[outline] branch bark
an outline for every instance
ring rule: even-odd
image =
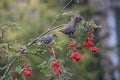
[[[29,56],[29,54],[37,56],[43,59],[48,60],[46,58],[42,56],[37,54],[38,53],[34,53],[26,52],[21,53],[24,54],[28,54]]]
[[[17,57],[16,57],[10,62],[9,62],[8,66],[2,77],[2,80],[6,80],[5,79],[6,76],[13,64],[17,59]]]

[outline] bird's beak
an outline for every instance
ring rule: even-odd
[[[58,35],[54,34],[53,33],[54,37],[58,37],[56,36]]]
[[[58,37],[56,34],[55,37]]]
[[[76,16],[76,21],[79,22],[81,22],[83,19],[83,17],[79,16],[77,18]]]

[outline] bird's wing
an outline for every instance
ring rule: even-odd
[[[48,39],[48,35],[46,35],[42,37],[41,40],[42,42],[46,42]]]
[[[46,44],[48,44],[52,41],[53,37],[52,35],[47,35],[43,37],[42,41]]]
[[[65,32],[72,29],[73,28],[73,24],[68,24],[61,30]]]
[[[42,37],[35,42],[39,45],[43,44],[46,40],[47,36],[46,35]]]

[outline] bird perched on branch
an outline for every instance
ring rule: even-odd
[[[42,37],[41,38],[36,40],[36,42],[38,45],[45,44],[47,45],[48,44],[51,42],[52,42],[53,38],[56,37],[56,34],[49,34],[47,35],[46,35]]]
[[[82,20],[84,19],[80,16],[76,16],[75,19],[74,19],[67,24],[66,24],[64,28],[59,31],[65,34],[69,35],[70,39],[72,35],[76,30],[76,27],[77,23],[81,21]]]

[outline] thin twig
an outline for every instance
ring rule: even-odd
[[[3,75],[2,80],[5,80],[5,78],[8,72],[12,66],[13,64],[17,59],[17,57],[15,57],[11,62],[10,64],[10,61],[6,70]]]
[[[64,10],[73,0],[70,0],[63,8],[59,13],[56,18],[50,26],[49,29],[53,27],[56,22],[57,21]]]
[[[22,54],[28,54],[35,55],[43,59],[48,60],[46,58],[36,53],[25,52]]]
[[[51,50],[52,48],[54,58],[56,59],[56,57],[55,52],[53,47],[51,45]]]

